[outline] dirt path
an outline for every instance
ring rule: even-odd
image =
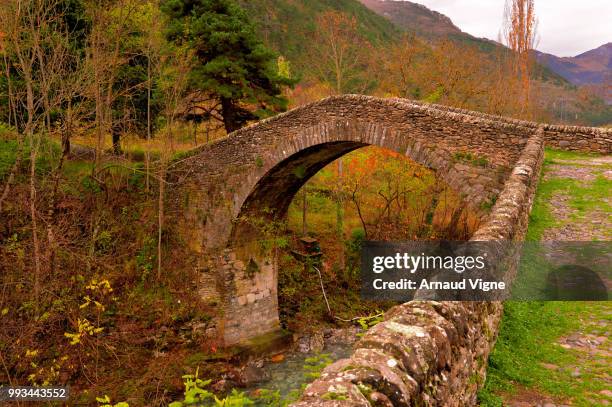
[[[612,213],[600,207],[582,210],[571,206],[570,201],[574,198],[571,191],[554,193],[550,202],[550,208],[555,220],[561,224],[545,231],[541,240],[548,241],[580,241],[609,240],[612,226]],[[554,159],[552,164],[546,165],[543,180],[545,182],[552,179],[563,179],[572,180],[583,186],[592,185],[600,177],[612,181],[612,156],[585,159]],[[608,206],[612,204],[610,195],[602,197],[604,201]]]
[[[584,157],[560,154],[547,157],[541,187],[547,195],[547,203],[550,222],[541,233],[541,241],[580,241],[611,240],[612,223],[611,198],[608,181],[612,180],[612,156],[598,157]],[[543,394],[536,389],[515,386],[515,391],[503,396],[504,405],[515,407],[526,407],[530,406],[553,407],[568,405],[582,405],[603,406],[612,405],[612,347],[610,341],[612,306],[607,303],[596,303],[579,314],[580,329],[557,339],[557,345],[575,354],[577,363],[559,364],[541,363],[542,367],[550,370],[551,375],[562,374],[569,374],[576,384],[576,391],[582,393],[575,398],[556,397]]]

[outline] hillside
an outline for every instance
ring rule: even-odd
[[[460,35],[464,33],[452,22],[450,18],[440,13],[431,10],[420,4],[404,1],[360,0],[366,7],[387,18],[399,27],[414,32],[418,35],[428,37],[435,37],[453,35]]]
[[[363,0],[358,0],[364,5],[387,19],[403,30],[413,32],[422,37],[433,39],[445,37],[477,45],[484,50],[495,50],[501,45],[494,41],[483,38],[478,38],[464,32],[452,22],[450,18],[423,5],[407,1]],[[558,57],[554,55],[536,51],[537,61],[544,66],[544,70],[537,70],[547,79],[552,79],[558,81],[557,75],[575,85],[600,85],[604,83],[612,68],[612,43],[608,43],[574,57]]]
[[[478,38],[464,32],[452,22],[448,16],[430,9],[423,5],[408,1],[361,0],[358,0],[365,6],[371,10],[386,18],[398,27],[404,31],[412,32],[423,38],[430,39],[449,38],[476,46],[482,50],[490,52],[497,48],[500,44],[485,38]]]
[[[610,91],[610,85],[612,78],[612,43],[607,43],[595,49],[583,53],[574,57],[558,57],[554,55],[538,52],[536,52],[536,57],[540,64],[562,76],[575,85],[590,89],[593,93],[600,96],[608,105],[612,105],[612,95]]]
[[[254,0],[239,0],[240,5],[249,12],[250,17],[254,20],[267,44],[299,66],[304,57],[304,40],[308,38],[314,30],[316,17],[319,13],[330,10],[336,10],[355,16],[358,22],[359,29],[364,37],[374,43],[389,43],[400,37],[400,31],[393,23],[361,4],[356,0]]]
[[[477,48],[486,53],[504,52],[505,48],[498,42],[484,38],[479,38],[464,32],[454,24],[448,16],[432,10],[423,5],[407,1],[360,0],[362,4],[390,21],[403,31],[413,32],[419,36],[431,40],[448,38]],[[542,80],[551,82],[564,87],[569,84],[565,78],[545,65],[536,67],[535,75]]]
[[[567,79],[574,84],[578,85],[593,84],[602,84],[612,68],[612,43],[607,43],[597,48],[573,57],[559,57],[550,54],[539,52],[536,53],[538,61],[544,64]]]
[[[485,38],[478,38],[462,31],[446,16],[417,3],[405,1],[355,0],[238,0],[257,26],[262,37],[267,44],[290,61],[294,73],[303,77],[307,74],[311,63],[307,42],[315,29],[317,15],[333,9],[353,16],[357,19],[359,32],[373,43],[383,47],[394,43],[399,40],[404,32],[411,32],[428,42],[446,38],[475,48],[490,55],[489,64],[497,64],[496,57],[500,53],[507,52],[507,48],[496,42]],[[603,105],[590,103],[586,107],[580,102],[576,87],[551,66],[539,62],[534,69],[534,76],[540,84],[541,106],[549,119],[565,121],[571,118],[587,124],[597,125],[609,122],[610,112]],[[582,56],[583,65],[587,66],[596,56],[589,53]],[[566,101],[561,108],[555,101],[559,99]],[[595,94],[602,96],[602,92],[596,91]]]

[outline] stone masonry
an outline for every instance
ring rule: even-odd
[[[338,361],[326,368],[320,378],[306,388],[301,400],[293,406],[460,406],[475,405],[477,391],[485,381],[487,359],[495,341],[502,310],[501,302],[454,302],[414,301],[393,308],[386,313],[385,320],[369,330],[356,345],[350,358]],[[533,200],[543,159],[543,134],[539,131],[530,140],[516,164],[487,221],[472,237],[472,241],[485,241],[522,240],[527,228],[527,220]],[[515,253],[500,253],[497,262],[505,266],[517,267],[512,260]]]
[[[240,343],[278,329],[277,288],[277,270],[271,253],[267,253],[255,243],[262,237],[262,229],[272,229],[274,219],[283,219],[293,197],[307,180],[326,165],[350,151],[369,145],[379,146],[398,152],[431,169],[460,193],[465,201],[485,216],[489,207],[495,203],[489,222],[474,237],[492,239],[508,236],[518,237],[525,225],[530,202],[531,191],[515,189],[510,183],[526,186],[523,179],[537,177],[537,165],[528,173],[531,164],[522,167],[516,163],[528,151],[542,151],[541,142],[536,149],[530,141],[537,132],[539,140],[561,148],[611,153],[612,147],[612,129],[556,126],[510,119],[403,99],[386,99],[355,95],[345,95],[325,99],[264,120],[235,132],[225,139],[200,148],[173,164],[173,188],[170,192],[168,222],[178,229],[185,244],[200,261],[198,267],[202,272],[200,291],[204,299],[219,304],[217,335],[227,345]],[[486,310],[496,309],[494,305],[485,305]],[[473,316],[482,322],[483,314]]]

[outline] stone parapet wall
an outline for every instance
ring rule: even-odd
[[[555,125],[510,118],[462,109],[449,106],[430,104],[418,101],[409,101],[412,103],[420,106],[432,108],[438,111],[453,112],[458,114],[485,120],[489,120],[512,127],[518,127],[532,129],[540,129],[547,146],[553,148],[564,150],[573,151],[591,152],[604,154],[608,154],[612,153],[612,129],[583,126]],[[394,99],[397,100],[406,100],[404,99]]]
[[[293,406],[463,406],[475,404],[477,389],[483,384],[488,356],[495,338],[502,308],[501,303],[467,302],[442,302],[424,301],[407,303],[393,308],[385,314],[385,320],[369,330],[356,345],[350,358],[338,361],[326,368],[319,379],[307,387],[300,401]]]
[[[528,142],[505,185],[497,199],[486,222],[474,234],[471,240],[523,240],[528,224],[528,220],[539,179],[540,173],[544,158],[544,142],[542,132],[540,129]]]
[[[301,399],[293,406],[467,406],[476,404],[477,391],[484,384],[488,356],[495,342],[503,307],[500,302],[452,302],[414,301],[393,308],[386,313],[384,321],[372,328],[356,344],[352,355],[327,367],[319,378],[307,387]],[[479,241],[506,240],[522,240],[527,230],[527,222],[539,176],[543,158],[542,129],[529,140],[496,202],[487,221],[475,234],[471,240]],[[500,258],[497,262],[513,264],[512,259]]]

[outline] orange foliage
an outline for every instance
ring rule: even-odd
[[[537,21],[535,13],[535,9],[534,0],[507,0],[506,4],[504,20],[504,29],[503,33],[506,44],[514,53],[514,73],[520,82],[522,93],[523,112],[528,112],[531,101],[531,74],[533,62],[532,57],[532,51],[534,48],[536,39]]]

